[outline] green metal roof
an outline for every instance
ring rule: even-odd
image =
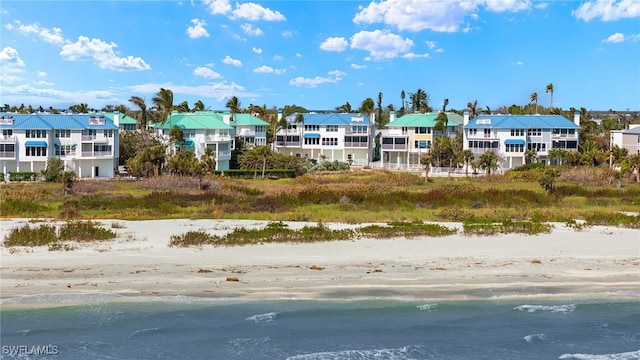
[[[197,112],[195,113],[175,113],[171,115],[171,127],[176,126],[182,129],[231,129],[233,127],[223,122],[222,114],[211,112]],[[164,125],[155,124],[156,127],[160,127],[166,129],[170,128],[169,120],[168,118]]]
[[[236,121],[232,124],[235,126],[266,126],[270,124],[266,122],[257,117],[254,116],[250,114],[234,114],[235,120]]]
[[[406,114],[396,119],[392,122],[386,125],[388,127],[434,127],[436,123],[436,119],[438,115],[438,112],[432,112],[428,113],[424,113]],[[447,112],[448,124],[449,127],[462,125],[464,121],[463,117],[457,113]]]

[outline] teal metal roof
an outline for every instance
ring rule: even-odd
[[[434,127],[436,123],[436,119],[439,113],[437,112],[430,112],[428,113],[424,113],[406,114],[396,119],[387,125],[387,127]],[[446,112],[448,120],[448,127],[453,127],[462,125],[464,120],[462,116],[456,113],[450,112]]]
[[[235,121],[231,125],[238,126],[266,126],[270,124],[266,122],[261,119],[250,114],[234,114]]]
[[[168,118],[164,125],[155,124],[155,127],[166,129],[176,126],[182,129],[232,129],[232,126],[224,123],[222,115],[223,114],[211,112],[206,112],[186,113],[175,113],[171,115],[171,126]]]
[[[552,128],[558,128],[579,129],[579,126],[572,121],[560,115],[479,115],[469,121],[469,124],[464,128],[488,128],[519,129]]]

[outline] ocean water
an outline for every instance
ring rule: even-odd
[[[508,299],[460,301],[392,301],[388,300],[322,301],[292,300],[239,302],[232,300],[201,299],[184,297],[170,297],[128,302],[91,299],[87,304],[23,310],[1,310],[0,315],[2,359],[288,359],[292,360],[345,359],[558,359],[617,360],[640,359],[640,300],[562,300]]]

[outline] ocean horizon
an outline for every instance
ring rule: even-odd
[[[250,300],[203,298],[183,296],[145,297],[134,300],[113,295],[87,294],[62,298],[55,295],[3,299],[0,314],[2,349],[2,359],[320,359],[552,359],[625,360],[640,359],[640,298],[634,297],[622,299],[615,295],[598,298],[570,297],[547,299],[543,297],[501,298],[478,300],[407,300],[371,299],[349,300]]]

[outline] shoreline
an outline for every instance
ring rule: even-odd
[[[263,227],[268,221],[240,220],[183,220],[147,220],[141,221],[99,220],[106,228],[117,222],[118,239],[81,245],[77,250],[52,252],[46,247],[11,249],[1,247],[0,290],[0,308],[67,306],[97,299],[154,301],[158,299],[201,301],[308,300],[402,300],[413,301],[484,300],[517,298],[554,299],[579,298],[640,299],[640,231],[631,229],[596,226],[577,231],[557,223],[550,234],[536,235],[504,234],[486,237],[457,234],[443,237],[364,239],[305,244],[269,244],[233,247],[169,248],[170,236],[203,229],[212,234],[221,235],[237,227]],[[15,227],[28,223],[30,219],[1,219],[2,237]],[[325,223],[330,228],[355,228],[363,225],[339,223]],[[285,222],[292,228],[317,224],[313,222]],[[461,228],[460,223],[440,223],[445,226]]]

